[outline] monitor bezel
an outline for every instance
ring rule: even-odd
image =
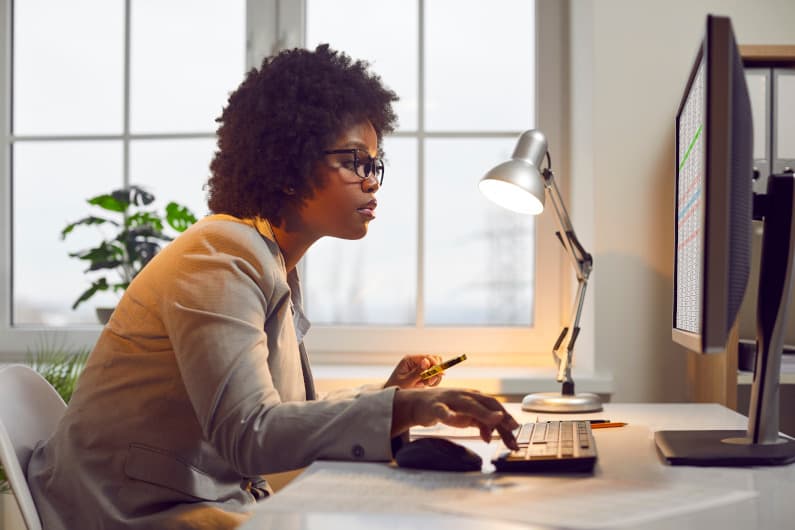
[[[679,190],[679,155],[680,151],[679,124],[686,103],[701,64],[705,62],[705,86],[703,106],[705,115],[704,152],[703,224],[700,238],[703,251],[701,266],[702,279],[700,334],[677,328],[676,309],[677,277],[678,227],[674,226],[674,285],[672,311],[672,340],[691,350],[702,353],[716,353],[725,351],[729,333],[728,319],[729,245],[730,238],[729,223],[732,179],[720,178],[730,174],[731,165],[727,154],[731,152],[732,95],[730,91],[733,68],[731,49],[735,45],[729,18],[710,16],[707,20],[705,36],[695,58],[676,116],[676,158],[675,162],[676,190]],[[674,193],[675,220],[679,214],[678,193]],[[713,131],[727,131],[723,134],[717,134]]]

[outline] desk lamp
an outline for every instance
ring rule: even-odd
[[[546,195],[554,207],[558,229],[556,234],[573,264],[578,282],[577,293],[569,325],[563,328],[553,348],[553,357],[557,365],[557,381],[563,384],[561,392],[528,394],[523,399],[522,406],[524,410],[542,412],[585,412],[602,410],[602,405],[598,396],[590,393],[575,394],[571,370],[574,345],[580,330],[579,324],[588,278],[592,269],[592,256],[583,249],[575,234],[551,170],[551,158],[547,150],[547,139],[540,130],[528,130],[521,134],[510,160],[491,169],[479,182],[479,189],[488,199],[505,208],[520,213],[534,215],[540,214],[544,209]],[[545,156],[547,160],[547,168],[539,169]]]

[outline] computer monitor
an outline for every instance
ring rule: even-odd
[[[658,431],[655,438],[660,453],[671,464],[702,465],[742,465],[781,464],[795,461],[795,443],[778,435],[778,384],[783,327],[792,285],[793,175],[770,176],[767,198],[755,198],[753,192],[753,129],[751,109],[742,62],[730,20],[725,17],[708,15],[705,32],[676,115],[676,186],[674,283],[672,339],[693,351],[706,354],[725,350],[745,293],[751,264],[751,220],[756,217],[765,222],[758,306],[757,367],[754,376],[748,431]]]
[[[672,338],[690,350],[706,353],[723,351],[743,300],[751,264],[751,242],[753,147],[751,108],[741,60],[735,44],[730,21],[726,18],[709,16],[704,40],[695,60],[676,118],[676,214],[673,321]]]

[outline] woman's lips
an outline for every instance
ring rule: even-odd
[[[360,207],[356,209],[360,214],[369,219],[374,219],[375,217],[374,212],[377,206],[377,201],[371,199],[371,201]]]

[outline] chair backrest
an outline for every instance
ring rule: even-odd
[[[28,366],[20,365],[11,365],[0,369],[0,460],[18,504],[23,518],[29,530],[41,530],[41,523],[27,483],[26,470],[33,450],[38,442],[49,438],[54,431],[66,408],[66,404],[52,386],[39,374]]]

